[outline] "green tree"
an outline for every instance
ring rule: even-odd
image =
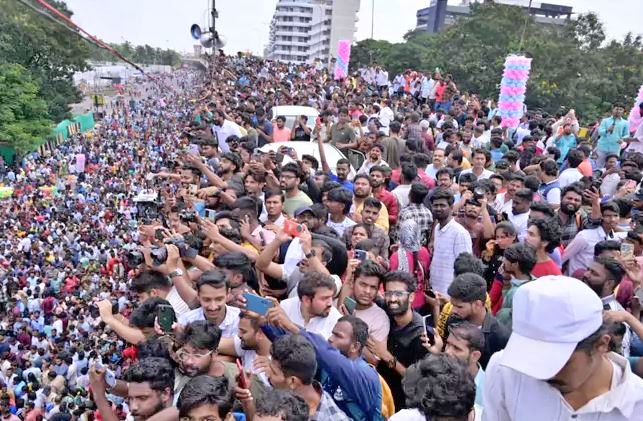
[[[50,14],[34,3],[34,7],[42,12],[40,13],[15,0],[0,0],[0,63],[15,63],[24,67],[41,89],[39,94],[46,102],[50,118],[56,122],[69,117],[69,105],[82,99],[80,93],[74,86],[72,77],[75,72],[88,70],[87,62],[91,49],[87,41],[83,40],[64,24],[57,23],[51,18],[47,18]],[[48,2],[71,18],[72,13],[61,0]]]
[[[28,71],[19,64],[0,64],[0,142],[11,145],[20,153],[25,153],[34,150],[42,139],[50,133],[52,125],[48,117],[46,101],[39,98],[39,87],[32,79]]]

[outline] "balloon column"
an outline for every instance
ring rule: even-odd
[[[348,75],[348,70],[350,58],[351,48],[351,40],[339,40],[338,45],[338,50],[334,72],[334,80],[340,80],[346,78]]]
[[[639,103],[640,105],[643,101],[643,84],[639,90],[634,106],[630,112],[628,119],[629,123],[629,129],[631,133],[636,131],[641,122],[641,120],[643,117],[640,113]]]
[[[529,75],[532,59],[523,56],[509,55],[505,61],[505,65],[501,82],[498,106],[502,118],[501,127],[514,128],[518,126],[520,118],[523,114],[526,85]]]

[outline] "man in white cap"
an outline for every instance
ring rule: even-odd
[[[610,337],[608,333],[609,324],[603,323],[603,306],[600,299],[584,282],[564,276],[546,276],[522,286],[513,297],[513,330],[505,349],[493,355],[486,369],[483,421],[555,421],[570,420],[633,421],[643,419],[643,380],[632,373],[627,359],[609,351]]]

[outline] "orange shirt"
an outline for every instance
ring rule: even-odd
[[[578,167],[579,172],[584,176],[589,177],[591,177],[593,173],[592,168],[592,166],[589,160],[590,159],[586,159],[582,161]]]

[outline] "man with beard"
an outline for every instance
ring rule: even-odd
[[[583,197],[583,190],[581,185],[574,183],[563,188],[561,195],[561,205],[557,212],[557,219],[561,227],[561,243],[565,248],[580,230],[589,229],[593,229],[599,226],[601,222],[600,205],[600,195],[595,194],[591,195],[592,203],[592,215],[588,216],[582,207]],[[593,191],[585,191],[590,194]]]
[[[326,274],[314,271],[306,271],[301,278],[297,286],[297,296],[286,299],[280,302],[280,306],[285,312],[289,319],[310,332],[319,334],[326,339],[330,336],[337,320],[341,317],[341,313],[333,306],[333,299],[336,295],[337,287],[336,283],[331,277]]]
[[[454,219],[452,214],[453,198],[453,193],[449,190],[437,189],[430,198],[433,216],[437,223],[432,234],[433,242],[433,252],[430,269],[431,277],[431,285],[433,289],[442,294],[446,294],[448,288],[453,279],[453,269],[456,258],[463,252],[472,253],[472,242],[471,237],[466,229]]]
[[[562,276],[546,276],[519,288],[514,297],[513,332],[506,349],[493,355],[486,370],[483,421],[530,421],[553,420],[639,420],[643,409],[643,380],[632,373],[628,360],[610,351],[610,321],[604,320],[603,304],[593,291],[579,280]]]
[[[582,279],[598,296],[602,301],[604,310],[617,311],[624,311],[623,307],[617,300],[614,292],[615,288],[619,285],[626,273],[620,263],[612,257],[606,256],[597,256],[584,274]],[[631,329],[627,325],[622,342],[622,349],[617,350],[620,354],[626,357],[630,357],[631,333]]]
[[[372,196],[371,178],[364,174],[358,174],[353,181],[354,185],[354,191],[353,202],[350,211],[351,219],[356,222],[363,222],[362,212],[365,205],[365,199]],[[389,214],[386,207],[382,206],[379,211],[375,219],[374,224],[388,234],[389,229]]]
[[[227,377],[229,381],[234,382],[238,370],[234,364],[222,361],[219,356],[218,349],[221,337],[221,330],[214,324],[208,321],[203,320],[191,323],[179,334],[177,343],[182,344],[173,357],[178,365],[178,369],[175,373],[176,379],[174,386],[175,403],[184,387],[190,379],[200,375],[209,375],[215,377]]]
[[[182,315],[178,319],[178,324],[184,326],[192,322],[207,320],[219,327],[225,336],[232,336],[237,335],[240,310],[238,308],[229,306],[226,304],[230,289],[227,280],[227,274],[221,269],[217,268],[203,272],[196,284],[197,294],[201,306]]]
[[[172,403],[175,378],[174,371],[168,359],[153,357],[148,357],[131,366],[124,374],[123,381],[127,383],[127,400],[131,415],[134,421],[144,421],[167,408],[171,408]],[[118,421],[118,416],[112,411],[112,403],[105,397],[108,386],[105,381],[106,369],[94,365],[90,370],[90,383],[96,407],[104,421]]]
[[[318,139],[319,155],[323,173],[327,175],[331,181],[339,182],[344,187],[350,190],[353,190],[353,183],[347,179],[351,169],[349,160],[345,158],[339,159],[336,163],[336,174],[332,172],[326,157],[324,143],[323,139],[320,136]]]
[[[373,197],[367,197],[363,203],[362,210],[360,215],[362,224],[366,225],[370,230],[370,239],[374,242],[378,249],[380,254],[383,258],[388,259],[389,253],[390,237],[385,231],[376,225],[376,221],[383,207],[381,202],[377,199]],[[347,227],[344,233],[343,240],[346,244],[350,244],[350,240],[355,226]]]
[[[471,190],[467,190],[464,195],[466,198],[464,209],[464,214],[456,216],[455,220],[466,229],[471,237],[473,254],[479,258],[487,240],[491,239],[494,235],[495,225],[490,216],[486,198],[482,197],[474,197],[471,191],[479,189],[474,185]]]
[[[389,191],[386,188],[388,168],[381,166],[374,166],[369,170],[371,188],[373,196],[382,202],[386,208],[389,215],[389,227],[396,225],[399,212],[399,205],[395,196]]]
[[[613,107],[612,116],[602,119],[598,129],[599,137],[596,150],[597,155],[596,168],[603,168],[608,154],[618,154],[621,150],[622,139],[629,136],[629,123],[623,117],[624,108],[618,104]]]
[[[305,225],[311,233],[314,233],[330,237],[339,239],[339,237],[335,230],[332,229],[326,225],[328,221],[328,210],[322,203],[316,203],[312,205],[313,206],[301,208],[295,211],[295,217],[298,223]]]
[[[297,163],[288,163],[282,167],[279,179],[280,183],[280,187],[285,193],[285,198],[283,206],[285,212],[291,217],[293,217],[296,210],[300,208],[312,205],[313,202],[308,195],[300,190],[299,186],[303,179],[302,176],[302,171],[300,167]]]
[[[370,169],[376,166],[384,166],[389,167],[388,163],[382,158],[383,148],[381,144],[376,143],[371,146],[367,158],[357,172],[357,174],[369,174]]]
[[[368,325],[362,320],[353,316],[345,316],[338,320],[333,329],[331,336],[326,340],[319,335],[310,333],[298,326],[290,320],[282,309],[276,307],[269,310],[265,318],[271,326],[266,326],[262,328],[270,338],[276,340],[281,336],[288,333],[295,335],[300,334],[310,342],[315,350],[316,358],[319,369],[319,376],[322,387],[334,399],[336,404],[353,420],[375,420],[382,419],[380,413],[382,406],[382,389],[377,371],[361,357],[368,338]]]
[[[564,266],[567,262],[567,273],[571,274],[580,269],[588,269],[593,260],[594,256],[594,246],[601,241],[626,237],[625,233],[619,232],[615,234],[614,230],[617,226],[619,218],[619,206],[614,202],[608,202],[600,205],[600,209],[602,216],[601,223],[598,227],[591,229],[584,229],[578,232],[565,248],[562,257],[562,262]]]
[[[241,138],[242,134],[239,126],[232,121],[225,119],[224,113],[219,110],[213,110],[212,123],[213,121],[212,131],[218,141],[218,144],[221,150],[225,153],[230,151],[230,148],[226,140],[231,136],[237,136],[237,138]]]
[[[390,387],[396,408],[405,408],[405,397],[402,388],[401,381],[408,367],[420,360],[427,354],[427,350],[422,346],[421,336],[424,332],[424,326],[422,318],[418,313],[414,312],[410,304],[415,299],[416,279],[412,274],[400,271],[388,272],[384,277],[384,293],[386,305],[386,310],[390,318],[390,331],[386,342],[370,337],[367,343],[368,350],[377,357],[380,361],[377,367],[380,374]]]
[[[504,213],[508,214],[511,212],[513,205],[513,199],[515,194],[517,190],[524,188],[524,176],[519,174],[510,174],[506,192],[498,193],[494,201],[493,205],[496,212],[500,214]]]
[[[492,354],[505,347],[510,334],[509,330],[502,325],[498,321],[485,306],[487,285],[483,277],[473,273],[465,273],[456,277],[449,287],[448,292],[452,306],[452,314],[448,319],[445,331],[448,335],[449,329],[452,324],[465,320],[480,328],[484,336],[484,346],[480,360],[480,364],[484,370]]]

